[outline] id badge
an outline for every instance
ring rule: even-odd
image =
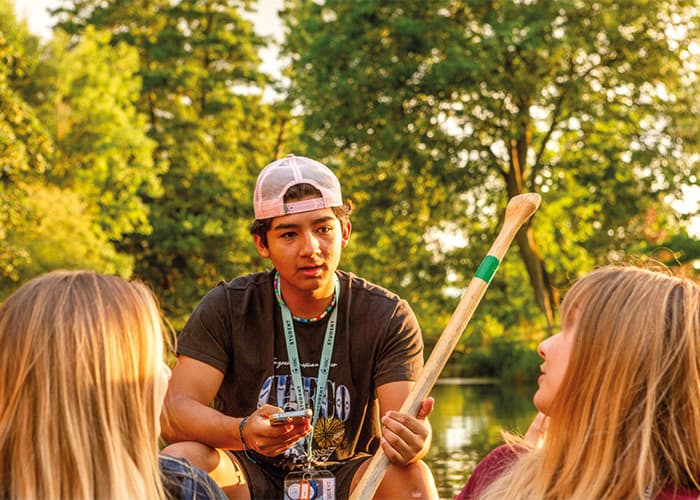
[[[307,469],[303,470],[290,472],[285,478],[284,483],[284,500],[335,500],[335,479],[333,475],[330,471],[324,470]]]

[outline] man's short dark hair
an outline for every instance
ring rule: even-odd
[[[321,196],[321,192],[312,185],[307,183],[302,183],[290,187],[284,195],[284,203],[300,200],[312,196]],[[268,247],[267,232],[271,229],[272,217],[265,219],[257,219],[251,224],[250,231],[251,234],[260,236],[264,246]],[[352,210],[352,202],[349,200],[345,200],[344,205],[336,207],[331,207],[336,217],[342,225],[349,221]]]

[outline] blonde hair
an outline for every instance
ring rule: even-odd
[[[574,324],[575,334],[569,363],[560,387],[549,409],[550,423],[542,447],[525,453],[483,493],[482,498],[532,499],[654,498],[664,489],[700,490],[700,287],[688,279],[673,277],[669,273],[624,266],[608,266],[592,272],[574,284],[561,305],[562,324]]]
[[[158,416],[160,406],[155,378],[162,362],[162,325],[159,310],[151,291],[144,284],[87,271],[56,271],[29,281],[8,298],[0,308],[0,487],[1,498],[164,498],[164,492],[158,462]]]

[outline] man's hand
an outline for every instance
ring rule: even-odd
[[[298,441],[311,432],[311,426],[309,421],[299,424],[271,425],[269,418],[271,414],[282,412],[281,408],[271,405],[265,405],[249,415],[242,430],[243,438],[248,448],[266,456],[277,456],[291,447]]]
[[[388,411],[382,419],[383,426],[381,444],[383,451],[390,462],[399,465],[404,465],[418,461],[426,455],[430,445],[432,434],[432,430],[427,417],[432,412],[434,404],[433,398],[427,398],[422,402],[421,407],[416,417],[396,411]]]

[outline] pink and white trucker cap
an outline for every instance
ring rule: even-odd
[[[254,209],[255,219],[264,219],[325,208],[343,206],[340,183],[331,170],[321,163],[305,157],[290,155],[267,165],[259,174],[254,193]],[[307,199],[288,203],[284,203],[284,195],[291,186],[307,183],[313,186],[321,192],[321,198]]]

